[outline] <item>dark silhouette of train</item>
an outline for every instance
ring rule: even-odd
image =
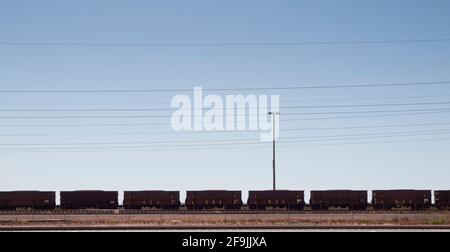
[[[326,190],[324,191],[311,191],[309,203],[311,210],[319,211],[334,208],[363,211],[368,209],[379,210],[389,210],[397,208],[416,210],[426,210],[432,208],[432,190],[372,190],[372,201],[368,203],[368,192],[363,190],[358,191],[352,190]],[[279,190],[249,191],[246,206],[242,200],[241,191],[211,190],[204,191],[187,191],[184,206],[187,210],[203,210],[212,209],[235,210],[263,210],[274,209],[303,210],[307,205],[304,199],[304,191]],[[60,191],[60,209],[119,209],[118,191]],[[178,210],[182,208],[179,191],[124,191],[123,208],[136,210],[147,209]],[[9,192],[0,192],[0,210],[34,209],[41,210],[50,210],[58,208],[55,198],[56,192],[52,191],[13,191]],[[435,200],[434,205],[437,209],[450,209],[450,190],[435,190],[434,195]]]

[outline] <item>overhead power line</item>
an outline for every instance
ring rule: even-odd
[[[291,86],[267,87],[254,87],[232,88],[203,88],[203,91],[253,91],[276,90],[291,90],[314,89],[325,89],[348,88],[359,88],[382,87],[391,87],[414,86],[420,86],[441,85],[450,84],[450,81],[436,81],[432,82],[414,82],[392,83],[363,84],[343,84],[325,85]],[[0,90],[0,93],[140,93],[163,92],[192,92],[194,89],[101,89],[103,90],[97,89],[99,90]]]
[[[448,108],[436,108],[432,109],[416,109],[396,110],[378,110],[358,111],[348,111],[320,112],[301,112],[287,113],[283,113],[283,115],[310,115],[331,114],[350,114],[371,113],[384,113],[405,112],[414,112],[435,111],[447,111],[450,109]]]
[[[0,146],[65,146],[94,145],[130,145],[153,144],[165,144],[203,143],[207,144],[221,142],[231,144],[240,144],[244,142],[262,143],[258,138],[240,138],[238,139],[208,139],[200,140],[196,139],[180,140],[139,141],[117,142],[72,142],[50,143],[0,143]],[[345,137],[345,139],[351,139],[388,137],[414,136],[436,134],[445,134],[450,133],[450,129],[436,129],[438,130],[406,131],[385,132],[375,133],[351,134],[327,135],[322,135],[280,138],[279,142],[292,142],[293,140],[316,141],[321,139],[336,140],[342,140],[339,138]]]
[[[291,121],[304,121],[325,120],[331,120],[348,119],[369,118],[390,117],[406,116],[423,115],[437,114],[448,113],[450,112],[450,109],[449,111],[423,112],[400,113],[390,114],[373,114],[357,116],[348,116],[328,117],[323,117],[303,118],[293,118],[281,119],[280,122]]]
[[[116,105],[170,105],[170,102],[0,102],[0,105],[29,106],[46,106],[61,105],[65,106],[82,105],[84,106],[89,105],[99,106]],[[367,100],[403,100],[410,99],[439,98],[446,98],[450,97],[450,95],[423,95],[421,96],[391,96],[369,97],[355,98],[351,97],[341,98],[319,98],[313,99],[309,98],[303,99],[304,98],[294,99],[281,99],[280,101],[281,103],[302,102],[340,101],[351,101],[356,100],[360,101]]]
[[[1,119],[89,119],[122,118],[171,118],[173,115],[118,115],[104,116],[100,115],[84,116],[85,115],[77,116],[67,116],[62,116],[0,116]],[[300,115],[310,115],[333,114],[350,114],[373,113],[383,113],[406,112],[414,112],[437,111],[450,111],[450,108],[434,108],[432,109],[417,109],[395,110],[383,110],[349,111],[338,111],[316,112],[303,112],[283,113],[283,116]],[[231,118],[238,116],[236,115],[229,115],[225,114],[224,117]],[[199,118],[204,117],[201,115],[191,115],[192,118]],[[267,116],[267,114],[262,114],[260,113],[256,115],[263,116]]]
[[[236,134],[236,131],[152,131],[148,132],[142,132],[112,133],[45,133],[23,134],[0,134],[0,137],[23,136],[72,136],[93,135],[97,136],[112,135],[163,135],[168,134],[172,135],[177,133],[186,134],[198,134],[215,133],[213,134],[222,133],[231,133]],[[388,128],[415,127],[430,126],[443,126],[450,125],[450,122],[440,122],[438,123],[410,124],[404,124],[370,125],[351,126],[333,127],[321,127],[299,128],[295,128],[281,129],[281,132],[286,131],[304,131],[327,130],[336,130],[359,129],[365,129]],[[249,133],[256,133],[261,131],[246,131]]]
[[[300,42],[302,41],[280,42],[179,42],[175,43],[161,42],[37,42],[1,41],[0,45],[5,46],[46,46],[69,47],[261,47],[284,46],[298,46],[321,45],[347,45],[392,44],[417,43],[427,43],[446,42],[450,42],[450,38],[431,38],[429,39],[410,39],[388,40],[372,40],[350,41],[309,41]]]
[[[244,149],[248,150],[248,146],[243,145],[243,146],[238,145],[236,146],[216,146],[202,147],[197,145],[192,147],[186,148],[153,148],[144,146],[138,147],[125,148],[119,147],[105,147],[100,149],[96,148],[83,148],[81,149],[76,147],[67,149],[32,149],[24,150],[26,149],[14,150],[9,149],[1,150],[0,148],[1,153],[19,153],[40,152],[38,153],[47,152],[109,152],[114,151],[123,152],[130,151],[134,152],[139,151],[178,151],[182,150],[193,151],[202,151],[200,150],[211,151],[217,150],[219,151],[228,149],[231,150]],[[360,145],[383,144],[401,143],[414,142],[445,142],[450,141],[450,138],[444,138],[440,137],[442,138],[416,139],[399,140],[381,141],[374,141],[352,142],[324,143],[310,143],[306,144],[292,143],[280,143],[280,147],[284,148],[301,147],[309,147],[332,146]],[[272,146],[266,145],[260,145],[258,146],[252,146],[252,149],[257,149],[272,148]]]
[[[0,127],[11,127],[15,128],[22,127],[31,127],[35,128],[40,127],[92,127],[121,126],[159,126],[169,125],[169,122],[161,123],[149,122],[151,123],[109,123],[87,124],[8,124],[0,125]],[[390,117],[397,116],[403,116],[426,115],[435,114],[450,113],[450,110],[446,111],[428,112],[407,113],[387,114],[376,115],[378,114],[373,115],[349,116],[327,117],[300,118],[293,118],[281,119],[280,122],[293,121],[303,121],[326,120],[330,120],[366,118]],[[59,135],[57,134],[36,134],[39,135]],[[180,133],[178,132],[171,132],[167,134]],[[200,133],[198,132],[188,132],[191,133]],[[147,132],[142,134],[148,134]]]
[[[436,95],[404,96],[393,96],[363,97],[357,98],[353,97],[331,98],[309,98],[303,99],[304,98],[294,99],[287,99],[289,100],[281,99],[280,101],[281,103],[288,102],[320,102],[327,101],[325,102],[332,101],[355,101],[360,100],[358,101],[369,100],[397,100],[414,99],[441,98],[446,98],[450,97],[450,95],[444,95],[446,94],[442,95]]]
[[[432,123],[410,124],[393,124],[373,125],[351,126],[329,127],[320,127],[300,128],[296,128],[280,129],[282,133],[282,131],[302,131],[321,130],[333,130],[354,129],[359,129],[380,128],[387,128],[408,127],[412,127],[431,126],[446,125],[450,125],[450,123],[446,122],[441,122],[443,123]]]
[[[0,109],[0,112],[92,112],[110,112],[143,111],[172,111],[176,110],[180,111],[195,111],[198,109],[189,109],[167,108],[107,108],[105,109]],[[279,109],[298,109],[321,108],[335,108],[358,107],[372,107],[395,106],[412,106],[437,105],[450,104],[450,102],[416,102],[414,103],[394,103],[372,104],[354,104],[332,105],[315,105],[293,106],[280,106]],[[258,109],[258,107],[236,108],[238,107],[224,107],[223,109],[245,110],[252,109]],[[201,110],[209,110],[209,108],[201,108]]]
[[[184,150],[189,150],[196,147],[207,147],[224,146],[259,145],[263,145],[267,142],[255,142],[251,143],[241,142],[236,142],[234,143],[215,143],[199,145],[199,144],[164,145],[152,145],[148,146],[144,145],[136,146],[119,145],[115,146],[104,146],[84,147],[78,146],[72,147],[44,147],[22,148],[0,148],[0,151],[9,151],[14,150],[18,151],[23,150],[78,150],[76,149],[82,150],[87,148],[96,149],[112,149],[119,148],[123,149],[132,148],[157,148],[162,150],[165,148],[176,148],[180,150],[184,148]],[[398,137],[402,137],[419,136],[426,135],[449,134],[450,130],[445,132],[428,133],[418,134],[392,135],[384,136],[360,137],[354,137],[335,139],[328,139],[325,141],[336,141],[366,139],[373,139]],[[322,139],[311,139],[309,140],[292,140],[280,141],[280,143],[288,144],[291,143],[295,143],[323,141]]]
[[[13,137],[22,136],[26,137],[31,136],[112,136],[135,135],[151,135],[156,132],[113,132],[111,133],[47,133],[17,134],[0,134],[0,137],[8,137],[15,136]],[[326,138],[333,137],[356,136],[363,136],[393,134],[419,133],[429,132],[433,132],[448,131],[445,129],[438,129],[436,130],[429,130],[399,131],[390,132],[372,133],[350,134],[319,135],[307,136],[301,137],[306,139],[311,138]],[[211,140],[216,141],[215,139],[205,140],[206,142]],[[290,137],[286,139],[293,139]],[[445,125],[450,125],[450,124],[442,124]],[[184,139],[179,141],[185,141]],[[169,141],[163,141],[165,143]],[[440,123],[436,125],[441,125]],[[192,141],[191,139],[187,141]],[[199,141],[198,140],[193,141]]]

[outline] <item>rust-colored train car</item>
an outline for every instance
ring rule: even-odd
[[[241,191],[212,190],[205,191],[187,191],[185,203],[187,209],[191,210],[194,209],[211,209],[215,208],[232,209],[241,209],[243,203],[242,202]]]
[[[410,208],[414,210],[423,209],[427,209],[431,207],[431,190],[410,190],[405,189],[401,190],[376,190],[372,191],[372,205],[375,210],[379,210],[384,209],[389,210],[393,208],[400,208],[405,207]]]
[[[327,190],[323,191],[311,191],[310,200],[310,205],[313,210],[327,210],[332,207],[338,208],[347,208],[351,210],[363,210],[367,209],[368,203],[368,196],[367,191],[359,190]]]
[[[258,209],[263,210],[270,207],[273,208],[282,208],[300,210],[304,209],[305,205],[304,196],[304,191],[278,190],[264,190],[260,191],[249,191],[249,194],[247,202],[249,209]]]
[[[450,208],[450,190],[435,190],[434,193],[435,200],[435,204],[438,209],[445,209]]]
[[[111,191],[89,190],[85,190],[83,191],[61,191],[60,194],[61,208],[64,209],[117,209],[118,207],[118,191]]]
[[[180,191],[169,191],[153,190],[151,191],[124,191],[124,196],[123,205],[125,209],[141,209],[146,208],[169,209],[179,209],[180,205]]]
[[[55,209],[55,192],[51,191],[11,191],[7,192],[0,192],[0,209],[5,210],[28,209]]]

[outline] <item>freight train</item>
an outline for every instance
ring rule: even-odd
[[[194,211],[212,209],[235,210],[258,210],[281,209],[302,211],[307,205],[304,199],[304,191],[279,190],[249,191],[246,206],[242,200],[241,191],[209,190],[205,191],[187,191],[184,206],[180,203],[180,191],[125,191],[122,207],[126,209],[140,210],[145,209],[178,210],[183,208]],[[325,191],[310,191],[309,208],[314,211],[327,210],[333,208],[364,211],[369,210],[391,210],[395,208],[418,210],[426,210],[432,208],[431,190],[372,190],[372,201],[368,203],[368,191],[338,190],[327,190]],[[56,192],[52,191],[22,191],[0,192],[0,210],[34,209],[38,210],[71,209],[119,209],[118,191],[60,191],[60,205],[57,207],[55,198]],[[435,190],[434,194],[435,202],[433,206],[437,209],[450,209],[450,190]]]

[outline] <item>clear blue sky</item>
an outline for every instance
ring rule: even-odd
[[[191,88],[199,84],[205,88],[310,85],[450,81],[450,41],[427,43],[357,44],[335,45],[195,47],[45,46],[0,45],[0,90],[142,89]],[[51,43],[226,43],[412,40],[450,38],[450,1],[146,1],[27,1],[15,0],[0,2],[0,42]],[[271,145],[266,143],[199,150],[184,150],[98,151],[99,145],[90,145],[90,150],[48,150],[37,152],[8,152],[9,149],[58,147],[75,147],[62,145],[10,145],[15,144],[43,144],[108,142],[208,140],[215,139],[259,138],[256,132],[200,134],[133,134],[138,133],[171,131],[168,118],[13,119],[0,117],[0,168],[0,190],[34,189],[47,190],[102,189],[108,190],[161,189],[185,191],[191,189],[271,189]],[[334,141],[317,137],[315,141],[299,141],[298,146],[280,144],[278,151],[278,187],[288,189],[319,189],[450,188],[449,133]],[[450,102],[450,85],[305,90],[260,92],[256,93],[279,94],[282,106],[355,104]],[[168,108],[173,93],[0,93],[0,109],[152,108]],[[353,129],[319,129],[283,132],[283,128],[303,128],[450,123],[450,113],[431,114],[315,120],[307,118],[349,116],[356,114],[330,114],[310,116],[281,116],[285,119],[306,118],[308,120],[281,122],[281,138],[335,135],[376,134],[397,132],[450,130],[450,125],[407,126]],[[2,111],[0,116],[137,115],[171,115],[167,112],[8,112]],[[282,112],[323,112],[449,108],[445,105],[394,106],[367,108],[331,108],[292,110]],[[165,125],[103,126],[66,126],[72,124],[142,124],[154,122]],[[378,141],[399,141],[394,143],[367,143]]]

